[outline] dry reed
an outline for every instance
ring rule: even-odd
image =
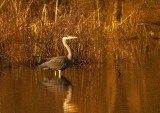
[[[74,54],[74,59],[75,63],[79,64],[86,63],[91,63],[104,62],[103,59],[107,52],[106,49],[108,47],[112,48],[109,52],[112,54],[116,51],[117,56],[121,57],[122,59],[135,53],[135,49],[138,45],[133,47],[133,46],[127,44],[125,40],[141,39],[145,37],[149,36],[148,29],[151,28],[145,25],[144,22],[145,18],[143,10],[143,4],[138,6],[131,14],[127,17],[115,28],[112,23],[111,18],[112,16],[113,2],[109,1],[104,2],[97,0],[94,1],[90,0],[76,0],[78,1],[70,0],[65,1],[59,0],[54,1],[50,0],[46,1],[34,0],[23,1],[19,0],[15,1],[16,0],[3,0],[0,4],[0,31],[1,35],[0,40],[0,61],[7,65],[9,64],[22,63],[20,64],[37,62],[38,63],[45,58],[67,54],[61,42],[61,38],[65,35],[74,35],[80,38],[78,41],[69,42]],[[147,45],[150,42],[146,41]],[[129,49],[134,48],[133,51]]]

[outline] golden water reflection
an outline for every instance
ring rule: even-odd
[[[60,78],[54,76],[54,72],[50,71],[41,71],[33,70],[29,68],[20,68],[12,70],[2,70],[3,72],[0,77],[0,113],[64,113],[160,113],[159,105],[160,107],[160,92],[159,87],[160,75],[159,71],[160,67],[160,62],[159,57],[160,53],[153,53],[151,54],[144,54],[143,59],[140,65],[135,65],[129,62],[122,62],[119,68],[121,73],[120,77],[118,76],[115,68],[115,64],[114,60],[110,55],[108,62],[104,64],[96,66],[97,65],[86,65],[81,68],[72,67],[67,70],[63,72],[63,76]]]
[[[52,75],[52,78],[48,78],[44,77],[43,80],[42,82],[41,80],[41,84],[45,87],[44,88],[48,89],[46,90],[53,93],[57,93],[57,96],[61,94],[64,94],[63,105],[63,107],[64,113],[78,113],[78,106],[74,103],[72,101],[72,94],[73,88],[72,83],[63,76],[61,78],[57,77],[53,77]]]

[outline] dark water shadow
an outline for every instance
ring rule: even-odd
[[[62,99],[63,103],[63,109],[64,113],[74,113],[78,112],[78,106],[72,102],[73,86],[71,82],[64,76],[59,77],[61,78],[54,76],[50,77],[44,77],[42,81],[40,81],[40,85],[41,84],[43,89],[44,89],[49,93],[58,98],[59,95],[64,95],[62,96],[63,98],[62,97],[63,101]]]
[[[61,77],[61,78],[54,76],[50,77],[46,78],[48,77],[44,77],[42,81],[40,81],[41,85],[45,88],[50,92],[53,92],[57,90],[62,91],[70,89],[69,88],[73,89],[73,85],[72,84],[66,77],[62,76]]]

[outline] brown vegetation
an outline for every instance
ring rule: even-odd
[[[146,41],[153,34],[157,33],[157,29],[160,29],[155,20],[153,22],[153,17],[158,18],[157,16],[159,12],[159,7],[153,3],[141,1],[135,4],[130,1],[124,1],[122,19],[120,23],[116,24],[112,22],[112,18],[114,5],[113,1],[85,0],[66,0],[65,2],[62,0],[23,0],[4,0],[0,2],[0,60],[1,64],[7,65],[11,65],[17,63],[29,63],[38,62],[42,59],[50,57],[62,55],[67,54],[61,42],[61,38],[65,35],[73,35],[79,37],[79,40],[70,42],[69,43],[74,52],[74,60],[78,63],[82,63],[101,62],[103,58],[107,52],[106,47],[113,48],[108,52],[117,54],[118,52],[127,54],[134,53],[135,49],[132,50],[133,46],[127,44],[126,40],[140,39],[145,38]],[[151,20],[149,18],[147,14],[153,12],[149,10],[146,11],[145,8],[149,8],[154,9],[155,13],[153,14]],[[129,9],[126,4],[130,4],[130,3],[134,4],[133,7]],[[155,36],[159,38],[159,34]]]

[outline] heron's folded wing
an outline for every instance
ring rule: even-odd
[[[40,65],[41,67],[46,68],[57,69],[58,70],[62,68],[66,65],[67,57],[65,56],[62,56],[58,57],[54,57],[50,60]]]

